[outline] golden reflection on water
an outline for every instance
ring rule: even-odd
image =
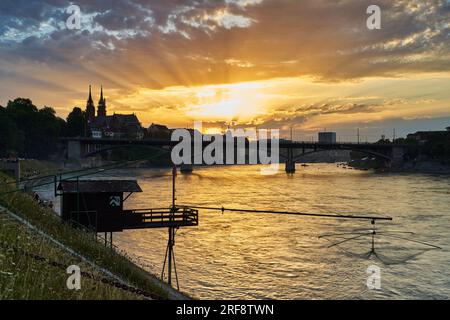
[[[318,238],[320,234],[350,232],[356,229],[369,229],[370,221],[339,220],[280,215],[206,211],[200,210],[199,227],[179,228],[176,237],[175,253],[181,289],[197,298],[252,299],[291,299],[414,298],[448,298],[450,294],[450,255],[448,249],[450,237],[450,179],[446,176],[395,174],[375,174],[371,172],[341,169],[332,164],[315,164],[308,167],[297,167],[297,174],[288,175],[282,170],[275,176],[261,176],[259,166],[231,166],[195,168],[194,173],[186,175],[177,174],[177,204],[282,210],[323,213],[372,214],[393,216],[393,223],[379,223],[378,227],[384,230],[399,230],[415,232],[414,238],[440,245],[443,249],[424,253],[405,263],[387,266],[375,259],[364,260],[347,254],[337,248],[327,248],[329,242]],[[138,169],[115,172],[110,177],[136,177],[144,192],[132,196],[127,202],[128,208],[147,208],[171,205],[171,169]],[[154,274],[160,275],[166,247],[167,229],[125,231],[115,235],[116,245],[142,260],[143,265]],[[410,249],[408,243],[380,240],[376,245],[386,254],[393,257]],[[374,264],[381,266],[382,290],[367,290],[367,267]],[[362,253],[371,249],[369,236],[346,243],[346,248]]]

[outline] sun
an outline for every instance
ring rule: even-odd
[[[211,134],[209,135],[218,134],[223,134],[223,132],[222,128],[216,127],[211,127],[209,128],[205,128],[202,133],[205,134]]]
[[[236,99],[232,100],[223,100],[216,102],[208,103],[194,106],[191,112],[190,111],[190,116],[196,116],[201,118],[205,118],[211,120],[231,120],[234,118],[239,116],[241,111],[239,107],[243,105],[242,101]]]
[[[241,120],[250,119],[256,115],[264,112],[265,108],[259,98],[261,94],[260,85],[256,83],[235,83],[237,84],[214,85],[199,87],[195,95],[195,102],[188,107],[187,114],[191,117],[200,120],[229,121],[239,119]]]

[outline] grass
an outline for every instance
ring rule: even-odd
[[[63,244],[130,283],[138,288],[154,294],[164,299],[168,297],[168,293],[163,287],[148,279],[149,275],[133,263],[126,254],[109,249],[93,239],[92,234],[74,228],[68,224],[62,222],[56,214],[50,210],[39,206],[29,194],[21,192],[10,193],[1,195],[1,193],[11,190],[14,186],[1,183],[10,179],[6,175],[0,174],[0,204],[28,221],[35,226]],[[12,251],[0,245],[0,298],[13,299],[114,299],[143,298],[140,296],[120,293],[109,285],[88,280],[79,292],[73,292],[65,287],[65,282],[68,276],[64,270],[57,270],[38,261],[31,261],[29,257],[25,257]],[[9,243],[13,247],[19,247],[35,253],[40,251],[47,258],[57,261],[63,261],[68,265],[73,259],[53,244],[42,240],[36,235],[25,232],[24,227],[5,219],[1,221],[0,232],[0,239],[5,243]],[[82,272],[85,267],[89,269],[86,265],[82,265]],[[80,261],[74,264],[80,265]]]
[[[36,175],[36,173],[40,175],[47,174],[51,174],[59,172],[62,168],[57,164],[53,162],[48,161],[34,160],[20,160],[21,175],[21,179],[26,178],[30,176]]]
[[[69,276],[63,268],[59,268],[44,261],[37,260],[23,253],[26,252],[45,257],[48,260],[57,262],[67,267],[71,265],[78,265],[83,272],[88,272],[94,275],[96,279],[100,279],[102,275],[88,265],[79,261],[67,253],[17,222],[12,220],[5,214],[0,214],[0,300],[13,299],[25,299],[29,300],[46,299],[121,299],[140,299],[140,296],[87,277],[82,277],[80,290],[69,290],[65,284]]]

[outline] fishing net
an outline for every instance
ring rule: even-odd
[[[345,233],[325,234],[318,237],[329,242],[328,248],[334,247],[351,256],[363,259],[378,259],[384,264],[388,265],[405,263],[410,260],[430,250],[437,249],[441,249],[438,246],[428,243],[409,238],[407,237],[415,235],[411,232],[397,231],[379,231],[374,229],[364,231],[360,229]]]

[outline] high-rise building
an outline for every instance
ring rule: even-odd
[[[332,144],[336,143],[336,132],[319,132],[318,135],[318,139],[319,143]]]

